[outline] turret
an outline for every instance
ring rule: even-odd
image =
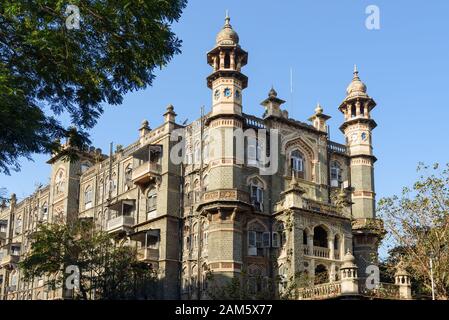
[[[323,109],[319,103],[318,103],[315,109],[315,114],[310,117],[309,120],[316,129],[323,132],[327,132],[327,123],[326,123],[331,117],[323,113]]]
[[[411,283],[410,276],[406,270],[403,266],[402,262],[400,262],[397,267],[397,271],[395,274],[395,283],[399,288],[399,298],[402,299],[412,299],[411,287]]]
[[[147,120],[143,120],[140,127],[139,128],[139,136],[141,137],[143,137],[152,130],[151,129],[149,126],[149,122]]]
[[[207,54],[207,62],[213,68],[213,72],[207,79],[207,85],[212,91],[212,117],[219,115],[242,115],[242,92],[248,85],[248,79],[245,75],[241,73],[241,69],[247,64],[248,54],[239,46],[239,37],[236,31],[235,32],[230,23],[230,18],[227,14],[222,30],[217,34],[215,47]]]
[[[355,258],[348,249],[343,259],[343,263],[340,269],[341,275],[341,293],[344,295],[356,295],[359,293],[358,286],[358,268],[355,262]]]
[[[383,234],[383,226],[381,220],[376,219],[375,212],[374,167],[376,159],[373,154],[372,141],[372,130],[377,126],[375,121],[371,117],[371,112],[376,105],[375,101],[367,94],[367,87],[361,80],[356,66],[355,66],[352,80],[347,89],[346,97],[338,109],[344,114],[344,122],[340,128],[346,138],[346,144],[349,152],[350,160],[351,197],[352,199],[353,236],[354,254],[360,271],[361,278],[366,276],[365,270],[368,265],[377,263],[377,251],[379,242]]]
[[[276,117],[284,117],[285,115],[284,111],[280,110],[280,106],[285,103],[285,101],[281,99],[279,99],[276,90],[272,87],[268,94],[268,98],[264,100],[261,104],[265,109],[264,115],[264,119],[271,116]]]

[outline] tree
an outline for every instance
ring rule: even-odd
[[[379,262],[380,280],[381,283],[395,283],[395,275],[398,270],[398,266],[402,265],[405,255],[407,254],[407,250],[400,246],[395,246],[388,251],[388,256],[384,259]],[[421,278],[417,278],[415,277],[411,283],[413,295],[415,299],[423,298],[427,299],[430,297],[430,293],[425,286]]]
[[[389,236],[387,241],[391,242],[392,247],[396,247],[395,256],[402,261],[404,267],[409,271],[413,280],[421,284],[420,293],[431,294],[431,285],[430,258],[433,258],[433,270],[435,286],[435,294],[438,299],[449,299],[449,164],[442,168],[437,164],[431,167],[420,164],[417,171],[422,173],[417,182],[410,188],[404,188],[401,196],[395,196],[381,199],[379,203],[379,212],[385,223]]]
[[[216,279],[214,274],[210,272],[207,276],[208,286],[207,294],[208,298],[215,300],[250,300],[248,299],[266,300],[274,298],[274,283],[268,278],[260,275],[254,276],[250,276],[244,271],[239,276],[235,276],[229,279],[224,279],[220,278],[220,280]]]
[[[19,157],[31,158],[31,154],[61,151],[57,139],[70,138],[72,143],[81,148],[89,142],[87,130],[93,127],[103,111],[103,104],[120,105],[126,92],[143,89],[152,84],[155,77],[154,70],[166,66],[174,55],[180,53],[181,42],[171,30],[171,24],[179,19],[187,0],[138,0],[118,1],[72,0],[69,7],[65,1],[51,0],[3,0],[0,4],[0,171],[7,174],[20,168]],[[60,119],[64,115],[71,119],[68,128]],[[79,29],[76,22],[79,16]],[[69,158],[75,154],[67,154]]]
[[[137,262],[135,249],[123,245],[115,244],[112,237],[104,232],[96,231],[92,222],[80,220],[74,223],[66,225],[56,224],[42,224],[32,237],[31,251],[19,265],[27,282],[42,276],[51,277],[59,274],[59,277],[48,284],[54,288],[64,285],[64,274],[68,266],[75,266],[79,268],[80,274],[79,289],[74,298],[83,299],[118,299],[155,298],[157,282],[155,272],[147,264]]]

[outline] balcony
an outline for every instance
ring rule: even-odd
[[[108,220],[107,225],[107,231],[110,233],[124,232],[128,232],[132,230],[135,223],[134,221],[135,221],[133,216],[118,216]]]
[[[1,260],[0,265],[0,267],[11,265],[14,265],[18,263],[20,258],[18,254],[16,254],[6,253]]]
[[[148,248],[142,247],[144,248],[139,248],[137,251],[137,260],[141,262],[151,262],[158,261],[159,259],[159,249],[155,248]]]
[[[330,257],[330,249],[327,248],[314,246],[312,255],[310,253],[309,247],[307,246],[303,246],[303,249],[304,255],[313,256],[316,257],[329,259]]]
[[[133,183],[140,186],[145,185],[153,181],[160,176],[161,172],[161,165],[157,163],[153,162],[147,162],[132,170],[132,179]]]

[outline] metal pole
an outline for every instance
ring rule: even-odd
[[[431,256],[430,259],[430,268],[431,282],[432,296],[432,300],[435,300],[435,294],[434,285],[433,268],[433,261]]]

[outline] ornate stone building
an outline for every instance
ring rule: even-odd
[[[78,152],[80,156],[77,161],[65,162],[56,153],[48,162],[52,169],[50,184],[40,188],[31,196],[19,202],[12,195],[8,205],[3,204],[0,213],[0,295],[2,299],[56,299],[66,297],[65,289],[50,290],[45,284],[48,279],[37,279],[32,283],[23,282],[17,263],[30,247],[29,235],[42,223],[65,223],[82,218],[92,218],[100,229],[108,232],[135,248],[139,258],[159,270],[162,299],[190,299],[207,298],[212,287],[222,285],[232,277],[243,277],[250,295],[267,290],[277,298],[287,290],[292,279],[305,278],[310,283],[306,288],[298,290],[298,298],[320,298],[363,292],[366,266],[376,262],[378,244],[383,232],[382,223],[375,215],[374,162],[371,131],[377,126],[370,114],[376,104],[370,96],[356,69],[339,109],[343,115],[343,123],[340,128],[346,138],[346,144],[342,145],[329,140],[326,121],[330,118],[319,104],[307,124],[290,118],[275,90],[271,89],[266,99],[261,103],[265,110],[261,118],[244,113],[242,98],[249,79],[241,72],[248,60],[248,53],[239,45],[239,38],[227,17],[223,29],[217,34],[215,47],[207,54],[207,62],[213,68],[206,85],[211,89],[212,109],[188,126],[177,123],[173,106],[168,106],[161,125],[151,130],[146,120],[139,129],[139,138],[135,143],[106,157],[99,149],[92,148]],[[407,291],[409,280],[403,271],[396,285],[392,290],[398,294]],[[71,148],[69,141],[64,147]]]

